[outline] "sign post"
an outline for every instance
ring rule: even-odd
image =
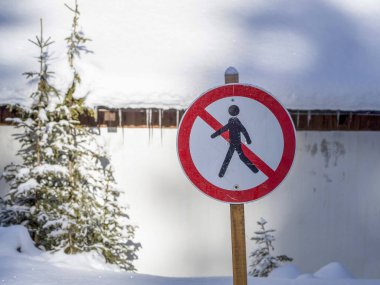
[[[244,204],[230,204],[230,214],[231,232],[232,254],[233,276],[233,285],[247,285],[247,265],[246,252],[245,229],[245,225]],[[225,73],[225,84],[235,83],[239,83],[239,76],[237,71],[234,67],[229,67]]]
[[[254,86],[243,84],[238,84],[238,72],[231,67],[226,70],[225,77],[225,85],[209,90],[195,100],[185,113],[182,119],[178,130],[177,143],[178,156],[182,167],[189,180],[203,193],[217,200],[230,204],[233,269],[233,275],[234,285],[247,285],[247,280],[244,204],[259,199],[273,191],[283,180],[289,171],[294,159],[296,141],[295,136],[295,129],[291,118],[286,109],[272,96],[266,92]]]

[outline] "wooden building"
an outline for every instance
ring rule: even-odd
[[[129,128],[137,127],[142,128],[176,128],[186,110],[182,109],[137,108],[109,108],[105,106],[100,106],[95,109],[95,116],[81,116],[80,120],[82,124],[92,127],[108,127],[111,131],[118,127]],[[288,109],[297,130],[304,131],[380,131],[380,111],[351,111],[329,110],[300,110]],[[16,116],[3,104],[0,108],[0,125],[5,125],[9,124],[5,118]]]

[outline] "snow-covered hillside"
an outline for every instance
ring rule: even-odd
[[[35,248],[25,228],[21,226],[13,226],[8,228],[0,228],[0,280],[2,284],[25,285],[55,285],[62,284],[81,285],[85,284],[100,285],[110,284],[115,285],[121,284],[138,285],[225,285],[232,284],[232,277],[185,278],[173,278],[134,274],[122,272],[107,264],[98,256],[91,254],[84,254],[71,256],[60,253],[51,254],[42,252]],[[262,285],[268,284],[275,285],[291,284],[306,285],[375,285],[379,284],[380,280],[361,280],[353,279],[348,271],[339,263],[331,263],[321,269],[314,274],[299,274],[296,268],[289,266],[273,271],[273,276],[268,278],[249,278],[249,284]]]
[[[196,97],[210,88],[223,84],[223,73],[228,66],[233,65],[240,71],[240,82],[258,85],[274,94],[289,108],[314,109],[365,109],[380,110],[378,75],[380,74],[380,2],[376,0],[346,1],[342,0],[298,0],[294,1],[262,0],[212,1],[194,0],[135,1],[115,0],[106,3],[99,0],[79,0],[82,13],[81,24],[87,35],[94,40],[87,45],[95,52],[84,57],[81,63],[83,86],[82,95],[90,91],[89,102],[93,105],[105,105],[121,107],[133,106],[186,107]],[[56,71],[56,80],[60,88],[67,79],[65,71],[65,38],[70,28],[71,13],[62,4],[73,2],[69,0],[2,0],[0,7],[0,104],[25,101],[30,90],[20,73],[34,69],[36,63],[33,57],[37,52],[27,40],[39,33],[39,18],[44,18],[46,36],[51,35],[56,42],[52,47],[52,69]]]

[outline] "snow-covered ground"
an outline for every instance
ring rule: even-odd
[[[376,0],[349,1],[341,0],[240,0],[232,1],[208,0],[164,0],[160,1],[144,0],[135,1],[115,0],[108,3],[98,0],[79,0],[82,13],[80,22],[87,35],[94,40],[87,45],[95,53],[84,56],[80,64],[83,82],[83,94],[90,90],[89,101],[92,105],[106,105],[119,107],[134,106],[187,107],[192,100],[210,88],[224,83],[223,72],[229,65],[235,66],[240,72],[240,82],[258,85],[274,94],[287,108],[318,109],[370,109],[380,110],[378,75],[380,71],[380,2]],[[28,40],[39,33],[39,18],[44,18],[46,36],[52,36],[56,43],[50,48],[53,53],[51,69],[56,72],[56,79],[59,87],[68,80],[65,70],[65,39],[71,26],[71,14],[62,3],[72,4],[74,0],[1,0],[0,8],[0,103],[21,102],[25,101],[30,90],[20,73],[35,69],[37,65],[33,57],[38,52]]]
[[[42,252],[35,248],[25,228],[21,226],[14,226],[7,228],[0,228],[0,283],[18,285],[56,285],[60,284],[81,285],[87,284],[96,285],[121,285],[136,285],[232,285],[232,277],[181,278],[175,278],[135,274],[123,272],[112,266],[105,264],[100,257],[90,253],[71,256],[60,253],[51,254]],[[380,280],[361,280],[352,278],[351,274],[339,263],[335,262],[327,265],[313,274],[302,274],[293,266],[286,266],[273,271],[269,278],[248,278],[248,284],[258,284],[285,285],[289,284],[298,285],[376,285],[380,284]],[[162,261],[165,262],[165,256]]]

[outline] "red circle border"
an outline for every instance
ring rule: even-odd
[[[291,117],[284,107],[272,96],[266,92],[254,86],[242,84],[228,84],[210,90],[197,98],[184,114],[178,130],[177,143],[178,156],[183,169],[190,181],[199,189],[207,195],[218,200],[234,204],[251,202],[260,198],[268,194],[272,191],[281,183],[288,173],[292,165],[294,160],[296,142],[295,133],[295,129]],[[223,189],[212,184],[204,178],[195,166],[191,156],[189,143],[191,130],[195,121],[199,114],[200,110],[204,110],[212,103],[220,99],[232,96],[239,96],[249,98],[259,102],[271,111],[278,121],[282,130],[284,142],[284,147],[282,156],[280,162],[273,175],[261,184],[249,189],[240,191]]]

